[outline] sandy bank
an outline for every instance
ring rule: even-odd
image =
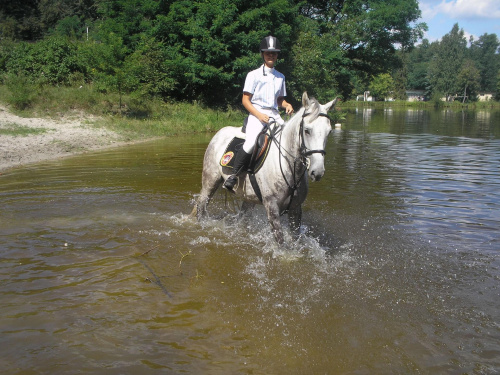
[[[0,106],[0,129],[6,129],[18,127],[27,128],[46,129],[42,132],[25,135],[10,135],[0,134],[0,173],[11,168],[86,152],[133,143],[124,136],[112,131],[101,128],[96,128],[88,123],[89,119],[74,116],[57,120],[38,118],[22,118],[11,113],[4,107]]]

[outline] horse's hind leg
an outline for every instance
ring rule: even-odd
[[[223,181],[222,176],[218,173],[208,173],[204,171],[202,179],[202,188],[195,207],[192,211],[196,210],[196,216],[199,221],[205,216],[207,212],[207,207],[211,199],[217,190],[221,185]]]

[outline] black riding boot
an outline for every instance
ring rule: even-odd
[[[244,171],[247,165],[251,158],[252,154],[247,153],[241,148],[237,153],[235,157],[235,161],[233,167],[233,174],[229,176],[222,186],[229,191],[233,191],[234,186],[238,180],[238,175],[243,171]]]

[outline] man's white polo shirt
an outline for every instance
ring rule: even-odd
[[[286,96],[285,77],[284,75],[273,68],[269,68],[263,65],[259,68],[251,71],[247,74],[243,91],[252,94],[251,103],[261,108],[270,108],[278,110],[277,98]]]

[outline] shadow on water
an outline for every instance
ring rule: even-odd
[[[444,127],[433,128],[425,119],[441,122],[444,115],[378,113],[349,115],[348,126],[334,132],[328,145],[325,178],[312,185],[304,208],[303,233],[296,241],[287,233],[287,246],[277,247],[261,206],[241,221],[234,220],[239,204],[218,193],[210,209],[211,218],[199,223],[187,217],[200,186],[201,162],[209,136],[180,137],[13,170],[1,177],[0,337],[3,353],[0,363],[8,373],[142,373],[292,374],[313,373],[343,374],[430,373],[496,373],[500,368],[498,304],[500,196],[499,147],[496,125],[477,125],[489,134],[478,138],[444,133]],[[457,130],[463,123],[447,126]]]

